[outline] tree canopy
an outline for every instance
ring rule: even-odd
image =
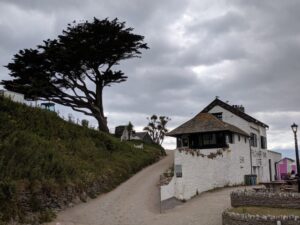
[[[142,49],[148,49],[143,36],[132,33],[133,28],[126,28],[124,22],[119,22],[118,19],[110,20],[107,19],[101,20],[94,18],[92,22],[87,21],[79,23],[75,21],[67,26],[67,28],[55,39],[49,39],[44,41],[34,49],[28,49],[20,50],[18,54],[14,55],[13,61],[6,66],[10,71],[11,80],[3,80],[1,83],[9,90],[23,93],[29,99],[48,100],[66,106],[70,107],[74,110],[96,118],[98,122],[100,130],[108,132],[106,119],[103,108],[103,88],[114,83],[120,83],[126,81],[127,77],[121,70],[114,70],[113,66],[118,65],[120,61],[131,58],[140,57]]]
[[[162,144],[166,133],[168,132],[168,129],[166,128],[167,122],[171,120],[169,117],[163,116],[152,115],[150,118],[146,118],[148,119],[148,125],[143,129],[148,132],[149,136],[150,135],[154,142],[160,145]]]

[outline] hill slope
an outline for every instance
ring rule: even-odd
[[[66,207],[72,202],[85,201],[87,197],[94,197],[100,193],[109,191],[144,167],[158,160],[160,156],[161,147],[154,145],[146,145],[143,150],[133,148],[133,143],[122,142],[110,135],[69,123],[58,117],[55,113],[14,103],[7,99],[0,97],[0,222],[12,220],[28,223],[48,221],[53,215],[53,209],[58,209]]]

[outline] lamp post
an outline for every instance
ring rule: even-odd
[[[292,129],[294,134],[295,144],[296,161],[297,165],[297,173],[298,177],[297,175],[298,187],[298,191],[300,194],[300,171],[299,156],[298,148],[297,137],[297,131],[298,125],[294,123],[291,126]]]

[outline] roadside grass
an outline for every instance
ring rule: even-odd
[[[70,187],[83,192],[96,182],[101,184],[101,193],[111,190],[146,166],[152,164],[160,158],[163,150],[160,146],[144,144],[144,149],[137,149],[133,147],[134,142],[123,142],[111,135],[64,121],[56,113],[15,103],[0,96],[0,223],[15,220],[19,222],[25,222],[29,211],[39,214],[38,222],[49,221],[54,216],[50,209],[43,208],[40,197],[36,193],[53,192],[57,193]],[[95,193],[86,193],[91,197],[95,197]],[[21,193],[26,193],[26,199],[22,197]]]
[[[242,214],[261,215],[284,216],[288,216],[292,215],[296,216],[300,216],[300,209],[279,208],[261,207],[252,207],[248,206],[250,207],[238,207],[230,209],[229,212],[233,212]]]

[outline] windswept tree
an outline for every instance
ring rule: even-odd
[[[148,125],[143,129],[148,132],[149,136],[150,135],[154,142],[160,145],[163,143],[165,135],[168,131],[166,127],[167,124],[170,119],[169,117],[163,116],[152,115],[150,118],[146,118],[148,119]]]
[[[141,56],[141,49],[148,49],[147,44],[143,42],[144,38],[143,36],[132,33],[133,28],[126,28],[124,22],[119,22],[118,19],[110,20],[107,19],[101,20],[94,18],[92,22],[87,21],[80,23],[74,22],[68,25],[66,29],[57,38],[52,40],[48,39],[34,49],[27,49],[21,50],[14,56],[13,61],[6,66],[10,71],[11,80],[3,80],[1,83],[9,90],[23,93],[28,98],[37,100],[46,100],[70,107],[74,110],[96,118],[100,130],[108,132],[108,129],[103,107],[103,88],[112,84],[124,82],[127,78],[122,71],[113,69],[114,66],[119,64],[123,60]]]

